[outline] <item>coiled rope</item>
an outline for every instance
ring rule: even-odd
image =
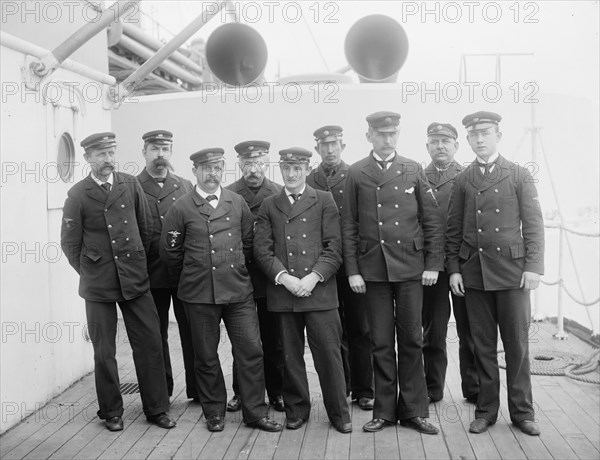
[[[554,350],[538,350],[530,352],[530,371],[532,375],[566,376],[572,379],[594,384],[600,384],[600,350],[595,350],[587,357],[573,353]],[[498,361],[501,368],[506,368],[505,352],[502,350],[498,352]]]

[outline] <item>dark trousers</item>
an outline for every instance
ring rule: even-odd
[[[268,408],[264,401],[265,393],[263,362],[257,314],[253,299],[249,297],[247,301],[226,304],[183,303],[191,329],[195,360],[195,373],[197,389],[205,418],[217,415],[224,417],[226,408],[227,394],[223,374],[217,350],[220,338],[220,323],[222,318],[232,345],[233,355],[238,364],[235,372],[239,381],[243,418],[246,423],[252,423],[267,415]]]
[[[260,329],[260,334],[262,345],[266,391],[271,400],[282,394],[283,366],[284,368],[283,355],[283,350],[279,330],[279,322],[276,313],[267,311],[267,305],[266,298],[255,299]],[[236,395],[240,395],[236,371],[236,363],[234,358],[233,365],[233,390]]]
[[[117,302],[121,310],[128,337],[133,353],[133,358],[144,412],[147,417],[168,411],[169,402],[164,368],[158,316],[150,293],[147,292],[135,299]],[[94,350],[94,372],[97,397],[99,406],[98,415],[102,420],[123,415],[123,402],[121,394],[116,355],[117,314],[115,302],[99,302],[86,300],[86,312],[89,334]]]
[[[422,312],[423,292],[420,279],[401,282],[366,282],[366,298],[373,350],[375,397],[373,418],[379,418],[392,422],[418,417],[429,417],[426,386],[422,356]],[[398,349],[398,354],[396,359],[396,342]]]
[[[519,289],[496,291],[485,291],[473,289],[466,289],[466,303],[475,349],[475,354],[480,386],[477,407],[475,413],[476,418],[484,418],[491,422],[495,422],[498,415],[500,378],[497,358],[498,332],[499,328],[505,353],[508,400],[508,405],[511,421],[534,420],[534,412],[532,400],[532,391],[530,375],[528,334],[531,310],[529,292]]]
[[[169,397],[173,395],[173,375],[169,350],[168,338],[169,316],[169,310],[172,299],[173,304],[173,308],[178,327],[182,349],[185,373],[186,387],[186,394],[188,398],[197,398],[198,394],[196,388],[194,369],[194,358],[190,327],[189,326],[182,303],[178,298],[176,289],[162,288],[152,288],[151,293],[156,306],[160,322],[160,331],[162,340],[163,356]]]
[[[305,337],[304,333],[305,327],[309,346],[311,350],[323,397],[324,406],[330,422],[339,424],[347,423],[351,421],[345,386],[344,374],[340,349],[341,325],[337,309],[319,311],[301,312],[278,312],[285,358],[283,389],[286,417],[308,419],[310,415],[311,403],[307,376],[304,358]]]
[[[349,286],[348,277],[340,273],[337,277],[337,287],[339,303],[339,312],[342,328],[341,348],[347,393],[352,392],[352,399],[358,399],[364,397],[373,398],[373,369],[370,333],[364,295],[354,293]]]
[[[428,394],[433,400],[441,400],[443,396],[448,361],[446,347],[448,324],[451,310],[448,273],[444,271],[439,272],[437,284],[423,287],[423,309],[422,313],[423,335],[423,353],[424,365]],[[456,321],[457,332],[459,340],[459,358],[463,397],[477,396],[478,390],[478,384],[473,347],[473,343],[470,332],[464,297],[459,297],[452,295],[452,304]]]

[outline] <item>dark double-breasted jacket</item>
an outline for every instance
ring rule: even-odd
[[[424,270],[443,271],[444,226],[440,208],[421,166],[412,160],[396,155],[387,170],[383,171],[371,155],[349,167],[342,216],[342,231],[344,247],[344,262],[347,275],[361,274],[365,281],[384,282],[395,282],[420,279]]]
[[[144,169],[137,177],[140,184],[145,193],[151,212],[153,224],[153,230],[149,250],[147,255],[150,284],[152,288],[169,288],[170,286],[167,269],[164,263],[160,260],[159,251],[159,246],[162,229],[162,224],[165,216],[170,206],[180,197],[184,195],[193,188],[192,183],[188,180],[180,177],[168,171],[162,188],[153,177]]]
[[[255,194],[249,188],[243,177],[238,180],[227,187],[230,190],[242,196],[251,210],[255,220],[257,219],[258,212],[263,201],[269,196],[276,194],[282,190],[282,186],[264,178],[260,188]],[[254,298],[257,299],[266,297],[266,290],[268,282],[264,274],[257,265],[254,260],[247,260],[247,267],[250,274],[254,292]]]
[[[324,169],[322,164],[308,175],[306,184],[318,190],[322,190],[331,192],[341,216],[343,206],[345,186],[349,165],[342,161],[339,166],[339,168],[333,176],[328,178],[325,174]]]
[[[489,176],[485,178],[476,160],[461,172],[455,180],[451,194],[446,246],[447,266],[449,273],[461,273],[465,287],[483,290],[519,289],[522,272],[527,271],[543,274],[544,260],[544,236],[543,219],[534,179],[526,169],[500,156]]]
[[[109,302],[134,299],[149,290],[146,251],[149,247],[152,225],[149,207],[144,193],[135,176],[117,172],[113,172],[114,181],[109,194],[89,176],[76,184],[70,189],[64,205],[61,232],[61,246],[70,264],[80,274],[79,295],[88,301]]]
[[[246,263],[252,256],[252,243],[254,219],[244,199],[239,195],[227,189],[222,189],[218,205],[215,209],[193,189],[173,203],[164,219],[160,247],[161,258],[167,265],[171,285],[178,287],[178,297],[183,301],[190,303],[225,304],[244,301],[252,297],[252,286]]]
[[[284,190],[275,195],[265,199],[259,211],[254,238],[254,257],[268,279],[267,294],[268,309],[272,311],[291,312],[317,311],[338,308],[337,288],[335,274],[342,263],[340,226],[338,210],[330,193],[314,189],[307,185],[301,198],[292,206]],[[311,296],[299,298],[293,295],[282,285],[275,285],[275,276],[285,270],[291,275],[301,278],[316,270],[325,280],[316,284]]]
[[[463,169],[461,165],[455,161],[452,161],[446,170],[442,171],[437,170],[433,163],[431,163],[424,169],[429,185],[432,189],[441,211],[445,225],[447,218],[447,211],[449,207],[450,196],[453,182],[456,177]]]

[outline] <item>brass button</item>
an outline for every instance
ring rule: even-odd
[[[379,242],[382,244],[386,243],[385,242],[383,239]]]
[[[114,240],[112,240],[112,244],[116,244],[116,241]]]
[[[481,210],[477,210],[477,213],[480,214],[483,212]]]
[[[377,207],[380,208],[383,206],[381,204],[377,204]]]
[[[499,232],[499,228],[495,228],[495,232]]]
[[[500,213],[500,210],[498,209],[495,210],[496,213]]]
[[[478,232],[481,233],[482,231],[481,227],[480,229],[479,227]]]
[[[293,268],[289,270],[291,271],[289,272],[294,273],[295,270]]]
[[[288,235],[286,238],[288,239],[286,240],[291,240],[291,236]]]
[[[110,225],[109,223],[108,228],[111,229],[112,227],[111,223]]]
[[[126,224],[129,222],[126,220],[123,221],[125,225]]]
[[[131,257],[130,256],[129,252],[128,254],[126,254],[127,257]]]
[[[114,256],[114,259],[117,260],[118,258],[118,256]]]
[[[304,256],[306,253],[306,251],[304,250],[301,252]]]
[[[397,204],[396,203],[394,207],[397,208],[400,206]]]
[[[479,248],[479,252],[483,252],[483,248]]]
[[[125,208],[125,205],[123,204],[121,204],[121,208]]]

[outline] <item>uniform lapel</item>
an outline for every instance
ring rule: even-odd
[[[403,162],[401,162],[400,157],[396,151],[395,156],[393,160],[390,165],[384,173],[380,179],[378,185],[382,185],[402,175],[406,168]]]
[[[486,178],[485,176],[479,187],[479,190],[482,191],[486,190],[491,187],[508,178],[511,173],[508,162],[501,156],[499,156],[495,164],[494,168]],[[477,165],[477,169],[483,178],[483,173],[481,173],[481,168]]]
[[[111,205],[126,191],[127,187],[124,182],[123,177],[118,173],[114,173],[113,176],[115,180],[108,195],[108,199],[106,202],[106,208],[110,208]]]
[[[348,168],[348,166],[342,161],[338,170],[335,175],[331,178],[329,180],[329,188],[333,188],[334,187],[338,184],[343,181],[346,176],[346,172]],[[324,174],[322,173],[322,174],[324,178]]]
[[[273,194],[273,191],[271,187],[271,182],[265,178],[261,187],[255,195],[253,194],[251,201],[249,204],[250,210],[254,209],[260,205],[264,200],[264,199]],[[252,193],[249,189],[247,190]]]
[[[139,180],[145,192],[155,198],[159,197],[161,190],[161,188],[153,177],[152,177],[145,168],[139,176]]]
[[[288,217],[292,209],[292,206],[287,196],[285,190],[285,186],[275,199],[275,204],[278,209]]]
[[[208,219],[211,215],[215,209],[203,198],[198,194],[197,190],[194,189],[194,193],[192,195],[194,202],[198,208],[199,212]]]
[[[374,159],[372,151],[370,152],[368,162],[365,168],[360,171],[377,182],[383,177],[383,172],[381,168]]]
[[[317,199],[316,195],[316,191],[310,186],[306,185],[305,190],[300,199],[291,207],[291,211],[289,215],[289,220],[301,214],[316,203]],[[289,201],[286,195],[286,199]]]
[[[108,195],[105,190],[102,189],[91,177],[92,176],[87,176],[85,186],[86,192],[89,197],[94,200],[104,204],[108,200]]]
[[[176,191],[183,186],[180,181],[179,177],[174,175],[169,172],[166,178],[162,188],[157,184],[155,180],[152,181],[156,183],[156,185],[159,189],[158,199],[163,199]]]
[[[215,219],[223,216],[229,213],[232,207],[232,198],[229,191],[223,188],[221,190],[221,194],[218,205],[213,210],[210,216],[211,219]],[[207,205],[211,208],[213,207],[210,204]]]

